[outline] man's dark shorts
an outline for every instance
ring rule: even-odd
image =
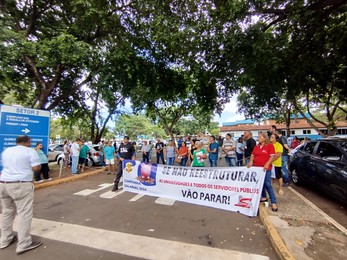
[[[79,157],[79,164],[81,165],[85,165],[87,159],[85,158],[83,158]]]
[[[278,179],[283,178],[283,174],[281,168],[282,167],[275,167],[275,171],[276,179]]]

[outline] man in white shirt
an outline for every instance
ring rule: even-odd
[[[148,164],[149,160],[149,155],[150,147],[147,143],[147,141],[144,141],[144,143],[141,149],[142,155],[142,162],[147,162]]]
[[[0,178],[0,196],[2,207],[2,221],[0,247],[2,249],[9,247],[13,243],[17,241],[17,237],[13,231],[13,223],[17,212],[19,221],[18,226],[18,242],[16,250],[17,255],[36,248],[43,243],[39,241],[32,241],[30,233],[30,229],[33,215],[34,187],[32,182],[33,176],[33,171],[40,171],[41,167],[41,163],[36,151],[30,147],[31,142],[29,136],[18,136],[16,139],[17,146],[6,148],[2,154],[3,169]]]
[[[71,170],[72,175],[77,175],[78,173],[78,163],[80,151],[80,145],[81,139],[79,138],[78,137],[72,145],[71,144],[71,149],[70,147],[72,161]]]

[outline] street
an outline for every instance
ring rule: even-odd
[[[267,236],[262,223],[258,217],[250,218],[237,213],[160,198],[147,196],[123,191],[111,192],[114,175],[106,175],[105,171],[94,176],[90,176],[76,181],[36,190],[35,195],[34,217],[32,227],[33,238],[42,240],[45,244],[39,248],[25,254],[26,259],[45,259],[49,254],[49,259],[93,259],[97,258],[110,259],[236,259],[239,257],[261,259],[279,259]],[[346,228],[346,207],[335,200],[306,185],[298,187],[292,184],[290,188],[300,193],[336,222]],[[8,249],[0,250],[0,256],[12,259],[21,259],[15,253],[15,246],[11,245]],[[52,163],[50,167],[57,172],[57,163]],[[218,161],[218,166],[225,166],[224,159]],[[91,167],[91,171],[100,167]]]
[[[146,196],[120,191],[116,193],[110,191],[112,187],[113,176],[102,173],[78,181],[41,189],[35,192],[34,218],[32,228],[32,234],[45,242],[43,246],[25,254],[26,259],[45,259],[49,254],[49,259],[93,259],[97,258],[110,259],[188,259],[182,256],[190,255],[189,259],[213,259],[208,256],[221,256],[214,259],[249,257],[253,254],[260,259],[278,259],[263,228],[259,218],[250,218],[240,214],[211,208]],[[18,259],[22,256],[15,256],[15,245],[0,251],[1,258]]]

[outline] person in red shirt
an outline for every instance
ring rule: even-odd
[[[271,176],[272,162],[276,159],[275,156],[276,152],[272,143],[270,143],[269,139],[266,133],[259,133],[258,138],[259,143],[254,148],[251,156],[250,161],[247,165],[248,168],[252,166],[263,167],[265,173],[265,177],[264,184],[262,191],[262,197],[260,201],[264,202],[268,200],[266,194],[268,192],[270,199],[271,203],[272,211],[278,211],[277,203],[275,193],[272,186],[271,180]]]
[[[186,165],[188,158],[188,152],[189,154],[188,148],[185,141],[183,141],[180,148],[179,147],[178,153],[181,158],[180,166],[186,166]]]
[[[292,141],[291,144],[290,148],[293,149],[300,145],[300,141],[297,136],[295,136]]]

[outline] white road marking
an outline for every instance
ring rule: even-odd
[[[131,199],[129,201],[133,202],[136,201],[145,196],[144,194],[138,194]]]
[[[102,198],[111,199],[116,197],[121,194],[124,193],[123,186],[119,186],[119,190],[115,192],[112,192],[111,190],[104,193],[99,196]]]
[[[106,188],[113,186],[113,183],[109,184],[111,183],[105,183],[103,184],[97,185],[101,187],[97,189],[87,189],[74,193],[74,195],[87,196]]]
[[[175,200],[164,198],[160,198],[160,197],[154,201],[156,202],[154,203],[163,205],[172,206],[175,202]]]
[[[346,235],[347,235],[347,229],[340,224],[338,222],[328,215],[323,211],[319,208],[313,203],[298,192],[291,187],[288,187],[289,189],[299,197],[302,199],[310,206],[319,213],[328,221],[332,224],[338,229]]]
[[[136,235],[113,231],[105,230],[72,224],[45,220],[41,219],[33,218],[31,232],[31,234],[44,238],[68,243],[96,249],[134,257],[155,260],[159,259],[164,260],[179,260],[184,259],[191,260],[200,259],[198,260],[222,259],[245,260],[265,260],[270,259],[266,256],[246,253],[191,244],[143,236]],[[18,230],[17,217],[15,223],[15,230]]]

